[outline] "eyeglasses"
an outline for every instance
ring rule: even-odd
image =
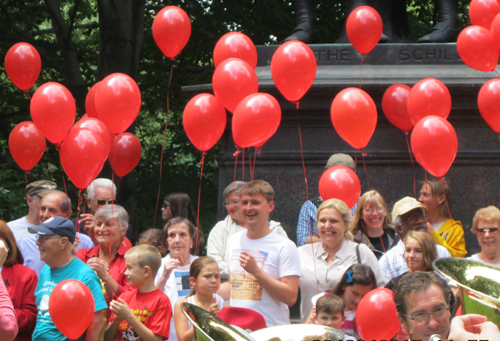
[[[166,209],[169,205],[169,203],[168,202],[164,202],[162,206],[163,209]]]
[[[63,237],[58,235],[48,236],[41,236],[37,234],[35,237],[36,239],[36,241],[40,241],[41,244],[45,243],[47,240],[52,239],[59,239]]]
[[[487,232],[489,232],[491,234],[498,234],[498,233],[500,230],[499,228],[486,228],[482,229],[477,229],[477,233],[479,234],[483,234]]]
[[[420,220],[421,221],[426,219],[426,215],[423,213],[415,213],[406,219],[402,219],[401,222],[410,222],[408,223],[413,224],[416,222]]]
[[[109,200],[103,199],[92,199],[98,204],[96,205],[102,206],[108,204],[113,204],[114,200],[112,199],[107,199]]]
[[[382,206],[379,206],[375,208],[375,211],[380,214],[384,212],[385,210],[386,209]],[[374,209],[370,207],[362,210],[364,211],[364,212],[368,214],[372,214],[374,211]]]
[[[425,324],[429,321],[430,315],[433,315],[435,320],[436,319],[442,318],[448,315],[449,308],[447,307],[440,307],[433,312],[431,313],[421,313],[417,314],[412,317],[402,314],[400,314],[407,318],[414,321],[415,324]]]

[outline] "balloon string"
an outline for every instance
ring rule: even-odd
[[[453,220],[452,217],[450,208],[448,202],[445,189],[444,182],[445,178],[441,176],[439,180],[442,185],[443,192],[445,196],[445,201],[446,203],[449,216],[450,219]]]
[[[409,153],[412,164],[414,179],[414,195],[416,198],[416,175],[414,161],[412,155],[411,149],[408,137],[409,133],[408,129],[407,131],[405,131],[406,136],[406,140]]]
[[[497,69],[493,70],[499,75],[500,75],[499,71]]]
[[[245,181],[245,148],[242,148],[242,181]]]
[[[364,157],[368,155],[367,153],[363,152],[363,148],[362,147],[361,152],[362,158],[365,172],[367,183],[368,188],[369,192],[371,190],[370,187],[368,176],[367,169],[365,161],[365,159]]]
[[[255,148],[254,150],[254,154],[253,169],[253,174],[255,173],[256,157],[258,152],[260,156],[260,148]]]
[[[83,200],[81,193],[82,189],[79,189],[78,198],[77,210],[76,223],[76,228],[77,232],[80,232],[80,222],[79,218],[80,218],[81,207]]]
[[[24,94],[25,92],[26,94],[27,95],[30,102],[31,102],[31,98],[30,94],[28,90],[24,90]]]
[[[309,209],[309,200],[308,183],[305,162],[303,152],[303,141],[301,132],[300,117],[298,107],[298,101],[297,103],[297,111],[296,109],[299,138],[301,158],[303,168],[306,193],[306,212],[309,212],[308,207]],[[319,294],[319,282],[317,274],[316,265],[316,261],[313,262],[314,267],[314,271],[316,282],[316,289]],[[309,236],[312,240],[312,229],[309,217],[307,217],[307,220]],[[311,239],[311,245],[312,249],[313,259],[316,260],[315,252],[313,244]]]
[[[357,164],[357,152],[356,150],[355,155],[354,167],[354,171],[356,174]]]
[[[249,154],[248,152],[249,160],[249,165],[251,178],[252,182],[254,179],[254,168],[252,166],[252,157],[250,149],[250,146],[249,149]]]
[[[195,248],[195,255],[197,254],[198,250],[198,245],[199,231],[200,227],[199,222],[200,209],[202,181],[204,164],[204,161],[206,153],[203,150],[202,154],[202,158],[200,162],[201,168],[200,176],[199,193],[198,198],[197,217],[196,235]]]
[[[365,58],[365,56],[366,55],[362,54],[361,63],[360,79],[359,89],[360,88],[361,90],[362,80],[363,66]]]
[[[169,93],[172,79],[173,69],[173,63],[172,61],[171,66],[168,88],[167,89],[167,114],[163,137],[162,147],[160,159],[160,167],[159,184],[157,197],[157,201],[155,209],[154,222],[153,226],[156,226],[156,220],[158,209],[160,195],[161,189],[162,171],[163,161],[163,157],[167,130],[169,114]]]
[[[27,177],[28,171],[25,170],[25,178],[26,188],[28,184]]]
[[[46,153],[48,161],[49,169],[51,176],[52,180],[54,180],[54,178],[51,165],[49,157],[48,148],[47,146],[46,151]]]

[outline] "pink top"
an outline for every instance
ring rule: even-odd
[[[2,277],[0,273],[0,333],[2,336],[2,340],[9,341],[14,340],[18,332],[18,327],[17,320],[14,308],[11,301],[10,297],[6,289],[6,288]]]

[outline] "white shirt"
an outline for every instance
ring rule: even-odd
[[[358,264],[356,249],[357,243],[350,241],[344,240],[340,249],[335,255],[332,263],[329,264],[325,261],[329,254],[324,250],[322,241],[311,244],[307,244],[298,248],[299,252],[301,267],[301,277],[300,281],[301,299],[301,320],[304,324],[311,311],[312,307],[311,298],[319,293],[334,289],[340,281],[348,267],[354,264]],[[365,244],[359,244],[360,259],[359,263],[369,266],[374,272],[377,282],[377,287],[383,287],[386,282],[385,276],[373,252]]]
[[[466,258],[475,261],[480,262],[484,264],[500,268],[500,263],[490,263],[485,261],[479,257],[479,254],[475,254]]]
[[[8,227],[10,228],[13,233],[16,240],[17,241],[24,236],[30,234],[27,229],[29,227],[36,226],[31,224],[27,221],[27,216],[15,220],[11,221],[7,223]]]
[[[275,279],[279,280],[284,277],[293,276],[300,276],[300,262],[298,252],[295,244],[288,239],[274,232],[258,239],[249,239],[247,236],[247,231],[242,231],[229,238],[228,243],[228,249],[226,261],[228,265],[226,272],[229,272],[231,284],[231,294],[230,305],[236,307],[241,307],[254,310],[262,314],[266,322],[267,327],[290,324],[289,307],[284,303],[271,296],[257,280],[254,276],[246,272],[240,265],[239,258],[241,251],[246,250],[254,257],[258,265],[269,275]]]
[[[175,303],[180,299],[185,298],[190,291],[189,276],[190,264],[199,257],[190,254],[189,263],[188,265],[178,267],[172,271],[164,287],[159,289],[163,291],[170,299],[172,311],[172,317],[170,325],[169,341],[178,341],[175,329],[175,324],[173,316]],[[162,258],[162,263],[155,278],[155,284],[158,288],[158,283],[164,271],[165,265],[169,262],[171,258],[170,254]]]
[[[236,224],[234,220],[228,215],[224,220],[217,223],[210,232],[207,243],[207,256],[213,257],[216,261],[222,273],[226,271],[226,263],[225,259],[227,255],[227,239],[238,232],[244,231],[246,229]],[[280,235],[288,238],[287,234],[279,222],[271,221],[269,223],[269,228]]]

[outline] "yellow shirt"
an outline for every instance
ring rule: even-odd
[[[459,257],[463,258],[467,253],[465,248],[465,244],[464,233],[462,225],[460,221],[456,221],[449,219],[441,226],[437,232],[435,231],[432,232],[432,236],[435,240],[436,244],[441,245],[447,249],[450,253],[452,257]]]

